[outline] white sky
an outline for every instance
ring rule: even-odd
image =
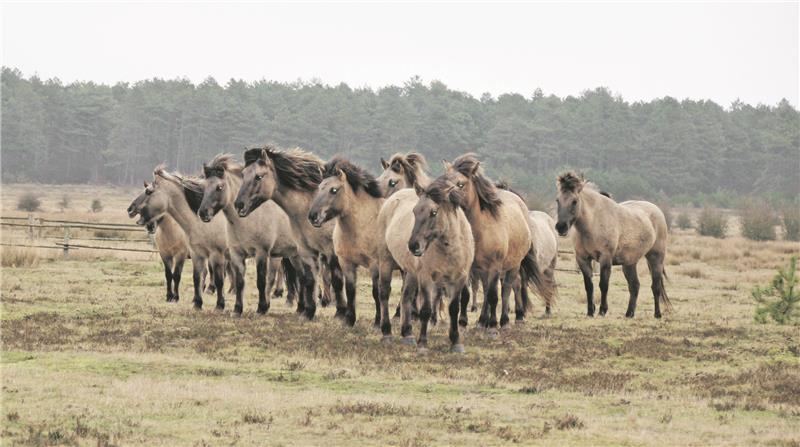
[[[317,78],[332,85],[344,81],[354,87],[398,85],[418,74],[425,82],[435,79],[472,94],[515,92],[528,96],[539,86],[546,94],[577,95],[584,90],[604,85],[631,102],[669,95],[678,98],[711,99],[726,107],[737,97],[747,103],[775,104],[783,97],[798,106],[799,9],[797,2],[764,4],[492,4],[166,4],[4,4],[2,8],[2,64],[45,78],[58,77],[63,81],[90,80],[106,83],[147,79],[185,77],[197,83],[210,75],[223,85],[230,79],[290,81]]]

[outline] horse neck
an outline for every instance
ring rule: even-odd
[[[432,180],[422,169],[418,169],[416,174],[417,176],[417,182],[421,187],[426,188],[431,184]],[[413,185],[410,186],[413,187]]]
[[[190,208],[183,194],[182,188],[165,180],[165,191],[169,196],[168,213],[191,239],[199,230],[202,223],[194,212]]]
[[[303,229],[302,223],[307,222],[307,217],[310,206],[313,199],[314,191],[299,190],[288,188],[278,183],[276,186],[271,199],[284,210],[289,217],[292,225]]]
[[[385,200],[384,198],[376,198],[366,193],[358,194],[353,191],[347,185],[347,204],[338,218],[339,220],[340,229],[349,233],[360,234],[367,228],[372,228],[376,221],[378,213]]]
[[[581,210],[579,215],[577,216],[574,224],[580,233],[587,234],[592,233],[594,228],[594,220],[598,213],[602,213],[602,210],[600,206],[600,194],[592,190],[584,190],[580,192],[581,198]]]
[[[484,213],[481,209],[478,195],[473,186],[471,194],[466,198],[467,202],[463,208],[465,215],[471,226],[474,232],[478,232],[483,231],[486,227],[492,223],[487,218],[487,213]]]
[[[229,223],[233,228],[236,228],[243,222],[234,206],[235,200],[232,196],[234,191],[238,191],[242,183],[241,179],[235,175],[227,172],[225,176],[226,182],[226,186],[227,202],[223,210],[224,215]]]

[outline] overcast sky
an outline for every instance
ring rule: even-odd
[[[210,75],[223,85],[229,79],[290,81],[317,78],[328,84],[346,82],[353,87],[399,85],[416,74],[426,81],[437,79],[453,88],[474,94],[516,92],[528,96],[539,86],[546,94],[571,95],[602,85],[632,101],[668,96],[680,98],[711,99],[726,107],[738,97],[744,102],[774,104],[785,98],[798,105],[798,2],[765,4],[517,4],[495,5],[473,4],[297,4],[173,4],[167,5],[145,4],[4,4],[2,8],[2,65],[19,68],[25,75],[37,74],[43,78],[58,77],[63,81],[90,80],[108,83],[156,78],[185,77],[197,83]]]

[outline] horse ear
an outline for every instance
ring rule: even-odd
[[[380,162],[383,169],[385,170],[389,167],[389,163],[386,161],[385,161],[383,157],[381,157]]]
[[[445,171],[449,171],[452,166],[452,164],[445,159],[442,159],[442,161]]]
[[[476,161],[476,162],[472,170],[471,174],[473,174],[473,175],[477,173],[480,167],[480,161]]]
[[[145,188],[149,187],[148,186],[148,183],[145,179],[143,182],[144,189]]]
[[[205,163],[203,163],[203,173],[205,178],[209,178],[212,174],[212,171],[210,167]]]
[[[422,196],[425,190],[424,189],[419,183],[414,183],[414,189],[418,196]]]
[[[340,181],[345,182],[347,181],[347,177],[343,169],[337,169],[337,177],[338,177]]]

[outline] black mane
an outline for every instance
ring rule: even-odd
[[[487,211],[491,214],[496,217],[498,213],[499,208],[502,204],[501,200],[497,195],[497,188],[485,174],[476,155],[472,153],[468,153],[460,156],[453,161],[452,165],[454,169],[463,175],[471,179],[475,188],[477,194],[481,211]]]
[[[340,156],[335,156],[325,164],[323,170],[323,179],[329,177],[338,176],[340,171],[344,173],[348,183],[355,193],[362,189],[369,195],[376,198],[382,198],[383,196],[375,177],[364,169],[352,163],[348,160]]]

